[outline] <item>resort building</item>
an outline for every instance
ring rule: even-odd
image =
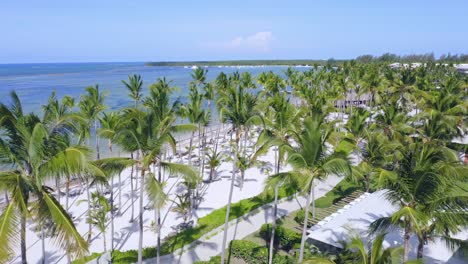
[[[308,242],[318,247],[319,249],[334,252],[342,250],[344,243],[349,240],[351,234],[357,235],[364,239],[366,243],[372,241],[372,236],[369,235],[369,225],[376,220],[382,217],[387,217],[398,210],[386,199],[385,194],[386,190],[381,190],[373,193],[365,193],[358,198],[335,213],[313,226],[309,231],[308,238]],[[447,263],[455,264],[468,263],[468,257],[464,257],[458,252],[458,248],[454,250],[447,248],[445,242],[439,239],[435,239],[424,246],[424,254],[423,261],[430,264]],[[386,233],[384,247],[403,246],[403,232],[400,228]],[[412,235],[409,259],[415,259],[418,242],[416,237]],[[452,237],[465,240],[468,239],[468,229]]]

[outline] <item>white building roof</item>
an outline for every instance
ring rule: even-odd
[[[381,217],[389,216],[397,210],[385,197],[385,189],[371,194],[367,193],[334,214],[320,222],[309,230],[309,239],[332,245],[338,248],[342,248],[341,241],[347,241],[351,232],[359,234],[364,240],[369,239],[368,234],[369,224]],[[448,249],[443,241],[436,240],[427,244],[424,249],[424,263],[468,263],[468,258],[464,259],[456,254],[454,255],[455,251]],[[385,247],[403,245],[402,230],[395,230],[387,234],[385,238]],[[411,247],[410,258],[416,258],[416,251],[418,243],[417,238],[413,236],[411,240]],[[461,239],[468,239],[468,230],[453,236]]]

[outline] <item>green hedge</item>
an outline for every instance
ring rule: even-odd
[[[243,260],[249,264],[261,264],[268,263],[268,250],[265,246],[261,246],[253,242],[244,240],[233,240],[230,245],[230,256],[233,257],[239,258]],[[273,263],[278,264],[292,264],[297,262],[291,257],[275,254],[273,258]]]
[[[213,256],[215,257],[211,257],[210,260],[206,261],[197,261],[193,263],[195,264],[220,264],[221,261],[221,257],[219,256]]]
[[[279,225],[280,226],[276,226],[275,235],[275,242],[279,244],[283,250],[287,251],[293,248],[294,245],[301,242],[301,234],[299,234],[294,231]],[[271,224],[264,224],[261,228],[259,233],[261,237],[267,241],[270,241],[271,236],[272,226]]]

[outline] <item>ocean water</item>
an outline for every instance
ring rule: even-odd
[[[74,97],[78,103],[80,95],[84,93],[86,87],[98,84],[101,90],[106,92],[105,102],[107,106],[106,112],[134,105],[130,98],[122,80],[128,80],[128,75],[135,74],[141,75],[144,83],[144,93],[148,93],[148,87],[158,79],[164,77],[179,89],[173,95],[173,100],[178,99],[183,103],[187,101],[188,89],[192,71],[191,67],[155,67],[147,66],[141,63],[61,63],[39,64],[0,64],[0,102],[10,104],[10,98],[9,93],[14,90],[20,98],[25,112],[34,112],[42,117],[42,107],[52,92],[56,91],[57,97],[60,98],[66,95]],[[218,74],[222,72],[229,74],[235,71],[243,72],[247,71],[256,76],[263,71],[272,71],[278,74],[284,74],[287,66],[274,66],[270,67],[208,67],[207,82],[215,79]],[[99,145],[103,157],[108,157],[107,140],[101,140]],[[180,134],[176,135],[177,141],[187,139],[190,134]],[[212,124],[217,124],[217,114],[212,112]],[[90,146],[94,147],[95,138],[92,136],[90,140]],[[118,151],[118,146],[113,147]]]
[[[16,91],[23,103],[24,110],[28,112],[34,111],[40,113],[42,105],[46,103],[50,94],[55,90],[59,98],[68,95],[78,99],[86,87],[98,84],[101,90],[106,92],[106,102],[109,111],[127,106],[132,104],[127,91],[121,81],[127,80],[129,74],[141,74],[144,84],[144,92],[147,92],[147,87],[159,78],[165,77],[180,89],[174,94],[174,98],[180,98],[182,102],[186,101],[192,69],[188,67],[158,67],[144,66],[144,63],[51,63],[49,64],[0,64],[0,101],[8,104],[10,91]],[[208,71],[207,77],[208,81],[213,80],[221,71],[227,74],[237,71],[242,72],[246,71],[250,72],[255,76],[261,72],[270,71],[281,74],[288,68],[284,66],[262,67],[219,67],[207,67]]]

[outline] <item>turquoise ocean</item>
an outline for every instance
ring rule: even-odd
[[[0,64],[0,101],[7,104],[10,91],[15,90],[23,102],[25,112],[40,111],[41,107],[47,100],[52,91],[56,91],[58,98],[68,95],[78,99],[86,87],[98,84],[101,90],[107,93],[106,102],[109,111],[131,105],[131,100],[126,89],[121,81],[128,79],[128,75],[137,74],[142,76],[146,92],[149,85],[155,82],[157,78],[165,77],[180,89],[174,93],[174,99],[179,97],[182,102],[186,101],[188,90],[188,84],[191,80],[192,64],[185,67],[164,67],[146,66],[142,63],[114,63],[58,63],[24,64]],[[272,71],[279,74],[283,74],[287,67],[283,66],[263,67],[216,67],[207,67],[208,71],[207,77],[208,81],[213,80],[221,71],[227,74],[237,71],[242,72],[246,71],[251,72],[255,77],[259,72]]]
[[[0,64],[0,102],[10,104],[10,99],[9,95],[11,91],[16,91],[23,104],[24,112],[34,112],[42,117],[42,107],[46,102],[51,93],[55,91],[58,98],[68,95],[73,97],[78,101],[80,96],[88,86],[99,85],[100,89],[106,92],[105,102],[107,106],[106,111],[116,110],[133,104],[124,85],[121,80],[128,80],[128,75],[137,74],[141,75],[144,83],[144,93],[148,92],[148,86],[155,82],[158,78],[165,78],[178,88],[173,96],[173,100],[179,99],[183,103],[187,102],[188,85],[191,80],[192,65],[173,67],[166,67],[146,66],[141,62],[114,62],[110,63],[51,63],[29,64]],[[248,72],[255,76],[262,72],[269,71],[283,75],[287,67],[283,66],[231,67],[214,67],[207,67],[207,81],[213,81],[219,73]],[[106,141],[102,140],[100,145],[103,152],[107,152]],[[212,118],[214,119],[212,123],[216,123],[216,114],[213,113]],[[188,135],[179,135],[180,140]]]

